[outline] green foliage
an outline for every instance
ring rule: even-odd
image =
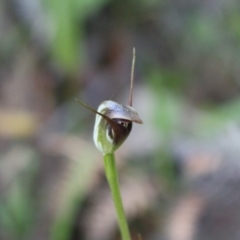
[[[5,228],[6,232],[11,233],[12,237],[16,239],[22,239],[26,236],[33,225],[33,216],[34,212],[32,208],[32,200],[30,195],[29,190],[24,187],[19,183],[16,182],[11,188],[8,196],[5,202],[1,204],[0,213],[1,225]]]
[[[95,168],[96,164],[96,157],[93,152],[89,149],[85,149],[82,153],[81,157],[78,155],[75,156],[70,160],[74,161],[73,167],[71,172],[61,191],[62,192],[61,197],[60,205],[60,209],[57,215],[57,218],[54,223],[51,227],[50,240],[63,240],[70,239],[71,231],[74,224],[75,217],[87,190],[87,187],[91,181]]]
[[[160,66],[152,65],[149,71],[148,76],[149,82],[153,87],[156,92],[162,91],[164,89],[180,91],[184,87],[186,86],[186,74],[184,74],[183,70],[178,69],[166,68]]]
[[[18,173],[16,177],[6,190],[5,198],[1,198],[0,205],[0,225],[5,229],[5,233],[11,236],[10,239],[25,239],[30,233],[34,225],[36,218],[36,211],[34,211],[37,204],[36,200],[32,194],[34,190],[33,187],[37,166],[36,162],[32,162],[30,159],[28,168],[23,171]]]
[[[55,60],[65,71],[71,75],[76,73],[81,62],[85,55],[84,51],[83,38],[85,33],[84,30],[84,22],[93,12],[102,7],[106,0],[100,0],[102,1],[95,0],[85,1],[73,0],[51,0],[45,2],[49,15],[50,21],[53,38],[52,47],[52,55]]]
[[[240,99],[236,99],[228,102],[220,106],[214,107],[209,108],[204,110],[200,115],[195,127],[196,129],[199,134],[213,134],[220,131],[225,128],[229,126],[236,126],[236,125],[240,120]]]

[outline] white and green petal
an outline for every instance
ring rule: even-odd
[[[105,154],[109,153],[113,153],[116,149],[120,147],[125,140],[129,134],[132,128],[132,122],[141,123],[143,122],[139,117],[137,112],[132,106],[122,105],[110,100],[101,103],[96,112],[101,113],[101,115],[97,114],[96,116],[93,136],[94,142],[99,151]]]

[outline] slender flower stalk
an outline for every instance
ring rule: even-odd
[[[114,153],[104,154],[104,163],[106,176],[110,187],[112,196],[114,203],[117,215],[118,222],[121,234],[123,240],[131,240],[130,235],[126,217],[125,214],[122,202],[122,200],[119,187],[118,178]]]

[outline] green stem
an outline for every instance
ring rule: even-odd
[[[122,238],[122,240],[131,240],[127,222],[123,206],[120,192],[119,188],[118,177],[116,166],[114,153],[104,154],[104,162],[106,175],[111,191],[117,215],[118,221],[119,226]]]

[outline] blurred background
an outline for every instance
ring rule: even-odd
[[[223,1],[219,0],[202,1],[192,0],[149,1],[69,0],[1,0],[0,5],[0,240],[120,240],[115,213],[103,169],[102,157],[93,144],[92,133],[95,115],[75,102],[76,97],[96,109],[103,100],[111,99],[127,105],[128,99],[132,54],[132,48],[136,47],[136,60],[133,104],[144,124],[134,126],[130,137],[116,153],[121,189],[133,240],[155,240],[240,240],[240,94],[240,2],[236,0]]]

